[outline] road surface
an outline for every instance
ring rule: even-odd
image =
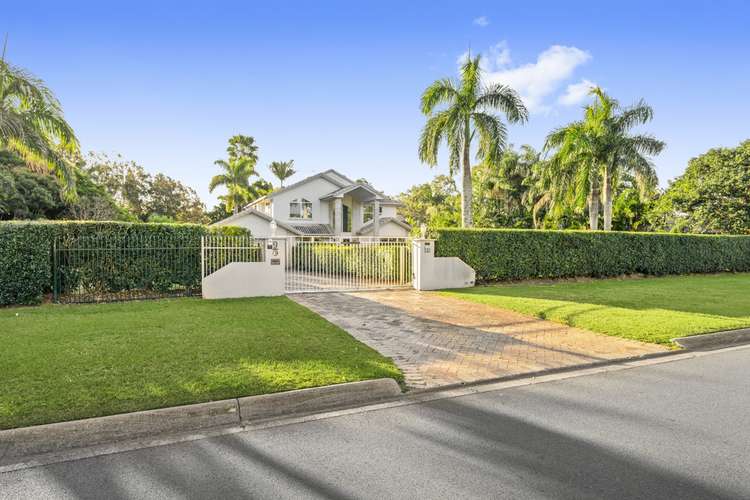
[[[680,361],[350,415],[175,444],[0,474],[0,498],[515,498],[750,498],[750,347]]]

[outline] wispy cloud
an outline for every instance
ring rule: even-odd
[[[489,18],[485,16],[481,16],[479,17],[478,17],[473,20],[473,24],[474,24],[481,27],[485,27],[489,25],[490,23]]]
[[[568,85],[564,94],[559,96],[557,102],[562,105],[567,106],[572,106],[583,102],[589,95],[591,89],[597,85],[595,83],[587,79],[580,80],[580,82]]]

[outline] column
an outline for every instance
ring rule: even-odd
[[[373,203],[373,235],[377,237],[380,232],[380,202],[377,198]]]
[[[339,234],[343,232],[343,198],[335,198],[334,203],[334,220],[333,222],[334,234]]]

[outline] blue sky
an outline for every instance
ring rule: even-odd
[[[486,54],[488,78],[513,83],[533,110],[528,124],[510,128],[510,142],[540,147],[549,129],[580,117],[580,90],[593,81],[626,105],[642,97],[655,108],[655,120],[644,129],[667,142],[667,150],[655,160],[662,184],[682,172],[690,158],[714,146],[732,146],[750,137],[750,32],[750,1],[676,1],[570,2],[558,2],[272,2],[18,2],[2,8],[0,31],[9,33],[8,59],[44,79],[57,94],[85,149],[120,154],[154,172],[163,172],[193,186],[210,207],[216,200],[205,187],[215,171],[213,160],[224,157],[227,137],[237,133],[253,135],[260,146],[260,172],[266,176],[269,161],[294,159],[300,173],[294,178],[333,167],[355,178],[363,176],[392,195],[447,169],[444,156],[437,170],[421,165],[416,155],[417,139],[424,120],[418,109],[419,94],[436,78],[456,75],[458,57],[468,49]]]

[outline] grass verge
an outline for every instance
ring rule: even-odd
[[[92,305],[46,306],[0,309],[0,429],[10,428],[318,386],[385,377],[402,381],[402,374],[392,362],[316,314],[284,297],[211,301],[196,299],[179,299]]]
[[[746,327],[750,326],[750,274],[745,273],[656,277],[637,279],[605,279],[580,282],[558,282],[550,284],[500,284],[440,292],[450,296],[485,304],[601,333],[652,343],[669,344],[671,338]]]

